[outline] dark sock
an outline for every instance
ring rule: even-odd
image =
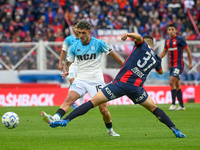
[[[61,108],[59,108],[56,113],[57,114],[60,116],[61,119],[65,114],[65,111]]]
[[[112,127],[112,122],[108,123],[105,123],[107,129],[111,129]]]
[[[177,96],[179,103],[181,107],[184,107],[182,96],[182,90],[180,89],[178,90],[177,91]]]
[[[86,113],[92,108],[94,107],[91,101],[89,101],[81,105],[77,108],[72,111],[66,118],[63,119],[65,120],[70,120],[71,121],[73,119]]]
[[[171,90],[172,100],[172,104],[175,105],[175,101],[176,99],[177,93],[176,89],[172,89],[174,90]]]
[[[157,107],[153,112],[153,113],[160,121],[166,125],[171,129],[174,127],[175,127],[175,126],[171,120],[165,113],[163,110]]]

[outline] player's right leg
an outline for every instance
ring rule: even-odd
[[[83,115],[89,111],[91,109],[103,103],[107,102],[107,99],[101,91],[100,91],[90,100],[92,101],[89,101],[83,104],[76,109],[72,111],[69,115],[62,120],[58,121],[54,121],[49,124],[50,126],[54,128],[60,126],[66,126],[68,122],[77,117]]]
[[[67,96],[65,100],[61,106],[57,111],[54,116],[49,115],[43,111],[41,113],[42,119],[49,124],[50,123],[53,121],[57,121],[61,119],[65,114],[66,113],[69,111],[70,107],[80,96],[77,92],[73,91],[69,91]]]
[[[175,109],[178,110],[185,110],[185,109],[182,97],[182,91],[180,87],[180,80],[178,80],[177,84],[176,82],[177,92],[177,98],[179,102],[179,105],[181,105],[177,108]]]

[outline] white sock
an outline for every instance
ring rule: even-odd
[[[61,119],[59,115],[57,114],[56,114],[53,116],[57,122],[59,120]]]

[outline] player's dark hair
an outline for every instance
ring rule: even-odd
[[[78,22],[77,27],[77,28],[82,29],[84,29],[91,30],[91,26],[92,27],[90,23],[91,22],[89,22],[85,20],[82,20]]]
[[[75,20],[73,23],[73,26],[77,25],[79,21]]]
[[[143,35],[143,39],[147,42],[145,43],[152,45],[153,46],[154,45],[153,41],[154,43],[153,37],[149,35],[145,35],[144,37]]]
[[[176,27],[174,23],[172,23],[167,26],[169,27],[174,27],[176,30]]]
[[[143,36],[144,39],[148,38],[152,40],[153,40],[153,37],[149,35],[147,35]]]

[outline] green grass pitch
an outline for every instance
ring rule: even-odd
[[[14,129],[7,129],[1,123],[0,128],[0,150],[133,150],[175,150],[200,150],[200,104],[190,103],[185,104],[186,111],[168,111],[169,105],[157,105],[162,108],[175,124],[177,128],[181,130],[187,137],[183,139],[174,138],[176,137],[168,127],[158,121],[156,117],[139,105],[135,105],[107,106],[111,114],[113,123],[114,130],[122,136],[118,137],[110,137],[107,133],[105,126],[102,120],[102,117],[97,108],[92,109],[86,114],[75,119],[68,124],[65,128],[59,127],[54,129],[49,127],[41,118],[40,113],[43,109],[46,113],[54,114],[59,107],[58,106],[50,107],[0,107],[0,114],[1,118],[5,112],[12,111],[17,113],[20,119],[20,122],[18,127]]]

